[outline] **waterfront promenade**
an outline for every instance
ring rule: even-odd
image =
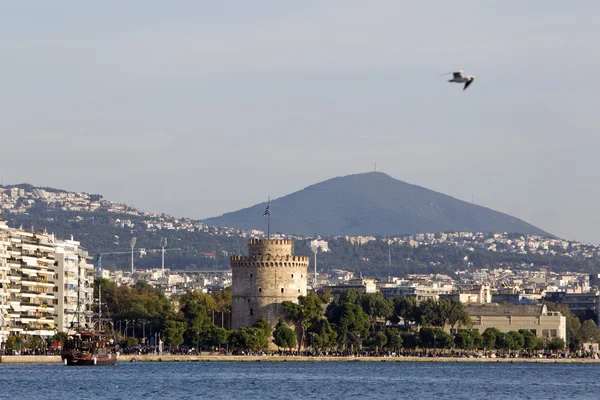
[[[332,357],[324,356],[320,357],[304,356],[281,356],[277,355],[263,356],[192,355],[120,355],[118,363],[129,362],[430,362],[453,363],[550,363],[571,363],[600,364],[600,359],[582,358],[484,358],[450,357],[363,357]],[[0,356],[0,364],[33,363],[61,363],[61,356]]]

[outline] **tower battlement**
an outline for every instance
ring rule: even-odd
[[[277,255],[281,256],[290,255],[291,257],[292,251],[293,241],[288,239],[249,239],[248,244],[248,250],[249,256],[262,256],[269,255],[273,256]]]

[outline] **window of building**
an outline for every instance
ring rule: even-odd
[[[252,272],[250,275],[251,279],[253,276]]]
[[[253,310],[251,307],[250,312],[251,317],[253,314]]]
[[[281,293],[284,293],[284,288],[281,288]]]
[[[300,291],[302,290],[298,289],[298,293],[302,292]]]
[[[550,334],[552,338],[557,337],[557,330],[555,329],[551,329],[550,332]]]
[[[248,299],[248,303],[250,303],[250,299]]]
[[[542,332],[542,337],[547,338],[549,337],[549,330],[547,329],[543,329]]]
[[[291,278],[295,277],[293,276],[295,275],[291,274]]]
[[[263,291],[262,290],[260,287],[258,290],[259,293]]]

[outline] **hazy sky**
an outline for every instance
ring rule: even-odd
[[[563,0],[383,1],[371,0],[305,1],[106,1],[97,2],[65,1],[4,2],[0,7],[0,156],[5,183],[26,183],[94,193],[150,211],[200,218],[214,216],[287,194],[328,178],[372,170],[375,160],[381,170],[396,178],[466,200],[516,216],[564,238],[600,243],[599,127],[600,0],[569,2]],[[438,75],[458,68],[478,77],[467,91]]]

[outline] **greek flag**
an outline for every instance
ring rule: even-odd
[[[268,204],[265,211],[264,210],[263,216],[271,215],[270,214],[270,204]]]

